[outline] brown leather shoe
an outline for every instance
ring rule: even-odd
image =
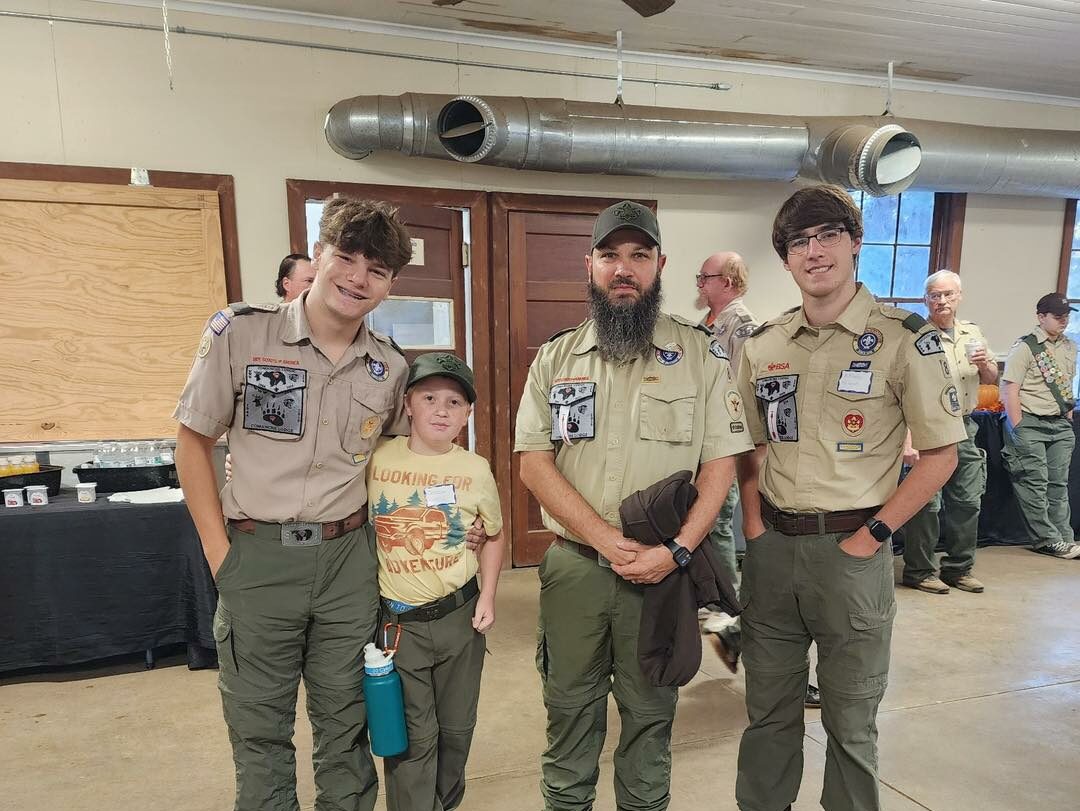
[[[970,574],[965,574],[955,578],[947,577],[942,577],[942,581],[948,585],[966,592],[975,593],[982,593],[985,588],[981,582]]]
[[[904,579],[902,582],[904,586],[933,594],[947,594],[950,590],[948,585],[935,576],[932,575],[921,580]]]

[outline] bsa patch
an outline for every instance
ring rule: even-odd
[[[389,374],[389,370],[386,364],[379,360],[369,357],[366,363],[366,367],[370,377],[379,382],[387,380]]]
[[[743,405],[740,394],[736,391],[730,389],[725,395],[725,404],[728,412],[732,419],[738,421],[742,419],[743,409]]]
[[[226,311],[222,310],[217,312],[209,321],[209,325],[215,335],[221,335],[231,322],[230,316]]]
[[[864,447],[862,442],[837,442],[837,451],[840,452],[853,453],[862,452]]]
[[[741,433],[745,431],[744,424],[738,421],[736,422],[730,422],[729,429],[731,433]]]
[[[381,423],[381,418],[377,416],[369,416],[362,424],[360,435],[362,439],[369,439],[377,430]]]
[[[842,425],[844,432],[851,436],[856,436],[861,433],[865,425],[865,417],[859,410],[851,410],[844,416]]]
[[[297,436],[301,436],[303,431],[304,396],[306,385],[306,370],[293,368],[267,365],[248,365],[245,372],[243,425],[244,429]]]
[[[727,355],[717,340],[711,340],[708,351],[713,356],[718,359],[729,359],[728,355]]]
[[[915,346],[921,355],[926,356],[943,353],[944,351],[939,333],[935,330],[926,333],[920,337],[915,342]]]
[[[956,386],[950,385],[943,389],[941,396],[941,402],[944,408],[948,413],[956,415],[960,413],[961,407]]]
[[[201,339],[197,354],[199,358],[205,358],[211,349],[212,341],[212,336],[208,331]]]
[[[742,339],[746,338],[753,334],[757,327],[753,324],[749,323],[738,328],[733,334],[734,337]]]
[[[878,351],[883,343],[883,337],[881,332],[876,329],[869,329],[853,340],[853,347],[856,352],[861,355],[869,355]]]
[[[680,345],[673,343],[663,348],[656,348],[655,353],[657,361],[663,365],[673,365],[679,362],[683,355],[683,350]]]

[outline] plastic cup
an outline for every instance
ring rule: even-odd
[[[975,354],[984,348],[984,345],[982,341],[975,339],[971,339],[965,345],[965,354],[968,361],[970,362]]]
[[[79,503],[94,503],[96,500],[96,482],[91,482],[87,483],[80,483],[76,484],[77,498]]]
[[[28,502],[31,506],[43,506],[49,503],[48,499],[47,486],[43,485],[30,485],[25,488]]]
[[[4,503],[6,508],[20,507],[24,505],[23,488],[3,489]]]

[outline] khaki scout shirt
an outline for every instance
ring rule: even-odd
[[[733,369],[737,369],[743,343],[757,328],[756,321],[740,296],[727,304],[717,315],[711,325],[704,320],[700,323],[711,331],[729,358]]]
[[[517,415],[515,451],[555,451],[555,466],[605,521],[620,528],[619,506],[626,496],[680,470],[697,471],[699,464],[752,449],[743,422],[743,407],[726,357],[716,341],[694,325],[661,313],[655,326],[652,351],[628,364],[616,365],[599,357],[594,323],[590,320],[542,345],[531,367]],[[542,510],[544,525],[558,535],[579,541],[548,514]]]
[[[1041,416],[1057,416],[1061,414],[1061,409],[1049,388],[1028,346],[1020,339],[1012,347],[1007,358],[1002,379],[1019,385],[1020,406],[1022,411]],[[1075,393],[1071,391],[1077,363],[1077,344],[1063,335],[1056,341],[1051,341],[1042,327],[1036,327],[1032,332],[1037,341],[1044,344],[1046,350],[1054,359],[1064,379],[1062,391],[1068,401],[1075,401]]]
[[[768,445],[758,490],[780,509],[791,511],[833,511],[874,507],[885,503],[897,487],[906,427],[911,432],[913,448],[926,451],[966,439],[958,390],[942,361],[946,359],[937,330],[917,316],[908,324],[921,324],[914,333],[903,322],[913,314],[875,301],[863,285],[835,323],[817,329],[808,324],[800,307],[766,323],[744,346],[738,377],[753,442]]]
[[[193,431],[215,439],[226,433],[236,473],[221,493],[224,516],[234,519],[250,518],[268,522],[327,522],[341,519],[361,508],[367,500],[364,468],[380,434],[408,434],[408,424],[402,407],[407,366],[403,356],[383,337],[370,332],[365,325],[335,366],[314,346],[304,308],[307,292],[286,306],[270,305],[238,316],[229,308],[211,317],[173,417]]]
[[[966,344],[972,340],[978,340],[982,342],[992,361],[993,355],[986,339],[978,326],[969,321],[958,320],[954,321],[953,337],[943,330],[939,330],[943,349],[947,357],[947,364],[960,394],[963,416],[969,416],[977,405],[980,381],[978,367],[966,359]]]

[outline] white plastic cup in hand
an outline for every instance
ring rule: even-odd
[[[965,345],[965,352],[967,360],[971,363],[973,356],[984,349],[984,344],[981,340],[975,339],[971,339]]]

